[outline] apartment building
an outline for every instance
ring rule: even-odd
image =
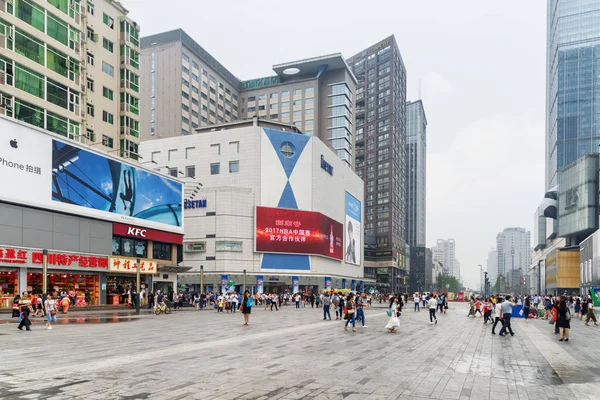
[[[201,127],[256,117],[294,125],[306,134],[316,136],[328,145],[348,166],[353,167],[354,147],[354,95],[356,79],[340,53],[273,65],[275,75],[245,81],[241,81],[183,31],[179,29],[142,38],[142,81],[149,83],[143,85],[142,96],[145,100],[142,115],[143,124],[142,139],[146,140],[186,135]]]
[[[97,145],[104,150],[127,158],[138,159],[140,119],[139,89],[139,26],[127,17],[128,12],[119,2],[111,0],[0,0],[0,113],[88,145]]]

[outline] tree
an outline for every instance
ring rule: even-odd
[[[446,289],[450,292],[457,292],[462,291],[463,288],[459,281],[456,277],[452,276],[445,275],[440,272],[437,277],[436,286],[441,290],[445,291]],[[445,285],[449,285],[448,289]]]
[[[497,278],[496,282],[493,287],[494,294],[504,293],[507,283],[506,277],[499,275]]]

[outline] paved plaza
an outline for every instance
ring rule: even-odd
[[[596,345],[600,328],[586,327],[578,320],[572,320],[572,340],[568,343],[559,343],[547,321],[514,321],[515,337],[491,336],[491,326],[483,324],[481,318],[467,318],[467,305],[451,303],[449,313],[440,316],[438,325],[430,325],[427,313],[405,309],[400,319],[402,326],[398,334],[387,333],[384,328],[387,318],[384,307],[366,311],[368,329],[357,326],[357,333],[344,332],[341,321],[323,321],[321,308],[298,311],[288,305],[278,312],[263,311],[259,306],[253,309],[249,326],[243,326],[242,314],[218,314],[213,311],[182,311],[171,315],[130,317],[122,313],[70,313],[70,323],[57,323],[50,332],[40,323],[33,324],[32,332],[17,331],[15,323],[1,323],[2,361],[0,371],[0,399],[372,399],[593,399],[600,393],[600,351]],[[9,316],[1,315],[0,320],[6,322]]]

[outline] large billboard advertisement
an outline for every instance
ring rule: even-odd
[[[343,225],[336,221],[318,212],[304,211],[280,208],[259,207],[256,210],[256,251],[272,253],[307,254],[319,255],[336,259],[342,260],[344,251],[343,246]]]
[[[346,206],[345,230],[346,235],[345,254],[344,258],[346,262],[351,264],[360,265],[361,260],[360,253],[362,251],[361,240],[362,233],[361,226],[361,202],[349,193],[347,191],[345,200]]]
[[[95,218],[129,223],[183,234],[182,208],[183,188],[180,182],[104,155],[68,143],[54,136],[0,117],[0,175],[7,190],[0,191],[0,200]]]

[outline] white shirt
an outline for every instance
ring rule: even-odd
[[[418,296],[414,296],[413,300],[414,300],[415,303],[418,303],[419,301],[419,297]]]
[[[428,303],[429,305],[429,309],[436,309],[437,307],[437,301],[436,299],[432,297],[429,301]]]

